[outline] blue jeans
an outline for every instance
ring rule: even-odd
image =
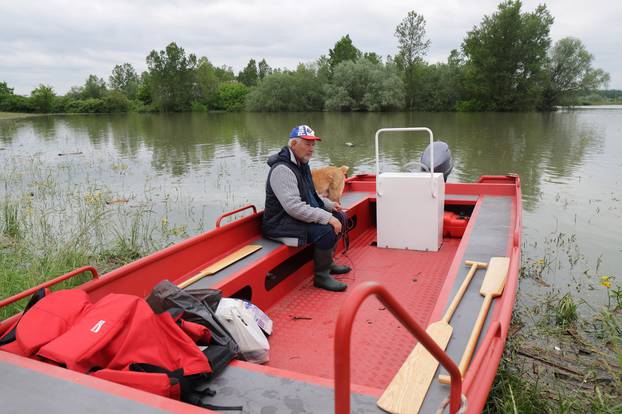
[[[340,236],[335,233],[333,226],[329,224],[325,224],[309,223],[307,229],[307,238],[308,242],[314,244],[319,249],[325,250],[334,248]],[[333,215],[343,223],[342,216],[343,218],[343,213],[339,212],[333,212]]]

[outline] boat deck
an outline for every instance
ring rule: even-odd
[[[420,252],[375,248],[376,233],[375,228],[370,228],[358,237],[343,256],[339,255],[336,261],[352,266],[352,272],[336,277],[348,284],[350,289],[363,282],[373,280],[384,284],[408,310],[412,310],[413,317],[423,326],[427,326],[460,240],[456,239],[445,239],[439,252]],[[345,294],[324,291],[313,287],[310,277],[288,295],[267,310],[274,323],[275,331],[270,338],[271,354],[269,366],[327,378],[333,378],[333,341],[336,318]],[[370,298],[359,310],[352,340],[352,381],[356,384],[382,389],[386,387],[415,344],[415,340],[381,304],[376,298]],[[378,352],[382,349],[391,352]]]

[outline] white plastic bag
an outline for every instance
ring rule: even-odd
[[[272,333],[273,322],[262,310],[252,303],[246,301],[242,301],[245,308],[250,311],[258,325],[266,335],[271,335]]]
[[[254,363],[264,363],[269,361],[269,343],[266,337],[258,325],[252,312],[246,308],[243,301],[236,299],[226,298],[222,298],[216,311],[215,314],[218,319],[226,328],[239,346],[241,355],[246,361]]]

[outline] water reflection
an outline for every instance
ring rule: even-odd
[[[487,113],[375,113],[371,114],[297,113],[278,114],[248,113],[219,113],[100,115],[86,116],[47,116],[18,121],[0,122],[0,139],[4,146],[31,138],[42,151],[50,150],[60,142],[72,141],[76,148],[84,148],[85,143],[91,143],[88,152],[109,151],[114,158],[135,162],[142,149],[150,152],[150,167],[155,173],[182,177],[193,170],[228,157],[241,157],[263,164],[267,155],[287,143],[287,134],[293,126],[302,123],[310,124],[324,140],[317,146],[315,164],[349,165],[353,173],[375,171],[374,134],[378,128],[420,125],[433,129],[436,138],[448,142],[456,162],[452,181],[471,181],[483,174],[518,173],[522,178],[525,209],[533,209],[541,192],[542,177],[562,183],[583,165],[587,156],[602,149],[604,139],[602,126],[580,120],[580,112],[556,113],[495,114]],[[428,141],[424,134],[392,134],[381,138],[382,169],[404,171],[407,165],[417,159]]]

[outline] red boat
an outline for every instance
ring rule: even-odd
[[[349,247],[340,240],[335,261],[349,264],[354,270],[339,278],[349,285],[345,294],[313,288],[312,246],[289,247],[261,237],[260,227],[262,215],[253,205],[223,215],[216,224],[216,228],[100,276],[92,267],[81,268],[0,302],[0,308],[30,295],[42,286],[49,286],[90,271],[94,278],[80,286],[94,302],[110,293],[122,293],[146,297],[157,283],[165,279],[181,285],[210,265],[230,257],[248,245],[258,245],[262,248],[187,286],[186,290],[218,288],[224,296],[250,300],[272,318],[274,330],[270,338],[270,361],[262,365],[234,360],[209,386],[217,393],[209,402],[219,406],[243,406],[246,413],[305,412],[309,413],[384,412],[376,403],[419,342],[451,373],[451,385],[441,384],[435,377],[426,388],[419,413],[434,413],[447,398],[449,412],[456,412],[460,406],[469,413],[481,413],[493,382],[507,336],[518,282],[521,234],[521,196],[518,176],[482,176],[476,183],[446,183],[444,189],[445,220],[452,223],[452,232],[444,232],[438,252],[379,247],[378,238],[378,192],[375,175],[359,175],[347,178],[342,203],[348,218]],[[0,351],[0,387],[3,403],[11,412],[80,413],[118,412],[210,412],[209,410],[127,387],[31,359]],[[457,366],[463,354],[484,300],[479,291],[486,271],[477,271],[449,321],[454,331],[444,352],[423,329],[442,318],[469,272],[466,260],[488,263],[493,256],[510,258],[503,293],[492,301],[463,379]],[[0,337],[16,319],[17,315],[0,323]],[[251,214],[222,225],[223,221],[246,211]],[[455,232],[461,218],[465,228]],[[407,408],[398,412],[413,412]]]

